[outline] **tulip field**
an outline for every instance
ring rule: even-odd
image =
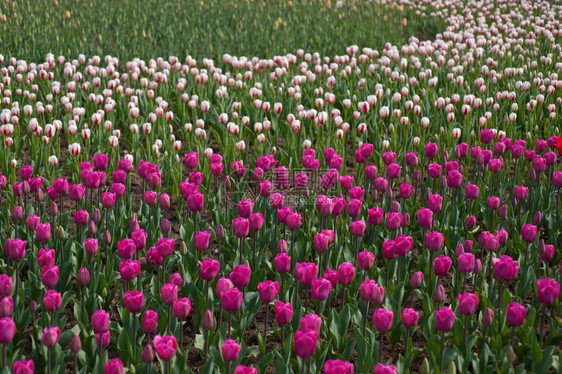
[[[562,325],[562,220],[560,214],[562,179],[562,139],[558,112],[562,103],[562,5],[551,1],[399,0],[185,1],[116,1],[24,0],[0,4],[0,373],[166,373],[338,373],[561,373]]]

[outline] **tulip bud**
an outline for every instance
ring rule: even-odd
[[[54,202],[52,202],[50,206],[48,211],[48,215],[51,217],[55,217],[58,213],[58,207],[56,203]]]
[[[20,221],[23,217],[23,210],[21,206],[17,206],[13,208],[11,212],[11,216],[12,220],[16,221]]]
[[[108,294],[107,288],[103,288],[101,292],[101,294],[102,298],[106,298]]]
[[[79,335],[75,333],[74,333],[72,338],[68,346],[68,348],[71,352],[76,354],[77,353],[82,349],[81,341]]]
[[[32,300],[29,305],[29,310],[33,313],[37,311],[37,304],[35,300]]]
[[[508,210],[507,205],[502,205],[504,206],[501,206],[498,213],[498,217],[503,220],[504,219],[507,217],[507,212]]]
[[[517,356],[513,349],[513,347],[511,344],[508,348],[506,355],[509,362],[514,362],[516,359],[517,361]]]
[[[422,374],[428,374],[432,371],[430,371],[430,366],[427,357],[423,360],[421,367],[421,370]]]
[[[428,189],[427,187],[424,193],[424,198],[425,200],[429,200],[429,198],[432,194],[431,190],[428,186]]]
[[[494,317],[494,313],[492,309],[488,308],[483,312],[482,319],[482,324],[485,326],[491,326],[493,322]]]
[[[83,286],[88,285],[90,282],[90,275],[87,269],[83,268],[81,268],[78,273],[78,275],[77,279],[79,284]]]
[[[180,245],[180,249],[179,250],[181,255],[186,255],[188,252],[188,248],[184,241],[182,241]]]
[[[92,217],[92,220],[97,223],[101,220],[101,213],[99,209],[96,209]]]
[[[107,230],[106,230],[103,236],[103,241],[106,245],[110,245],[112,240],[110,232]]]
[[[212,330],[214,326],[214,319],[213,314],[210,310],[206,310],[203,317],[202,326],[203,330],[208,331]]]
[[[284,239],[280,239],[277,244],[277,253],[287,253],[288,249],[288,247],[287,243]]]
[[[481,274],[482,272],[482,264],[480,260],[481,259],[476,259],[474,268],[473,273],[477,275]]]
[[[96,224],[93,220],[91,220],[88,226],[88,235],[93,236],[95,236],[97,231]]]
[[[544,239],[541,238],[538,245],[537,250],[539,256],[542,256],[545,250],[545,244]]]
[[[222,224],[220,224],[217,229],[216,231],[216,235],[218,239],[220,239],[224,238],[225,234],[224,228]]]
[[[168,219],[164,218],[161,223],[161,232],[163,233],[167,233],[169,232],[171,227],[170,228],[170,223]]]
[[[62,226],[58,226],[56,230],[56,234],[58,239],[63,240],[66,238],[66,234],[65,231]]]
[[[541,221],[542,217],[542,215],[541,211],[537,211],[533,216],[532,219],[532,223],[535,225],[539,225]]]
[[[447,177],[443,175],[444,176],[441,176],[439,184],[440,188],[443,189],[447,187]]]
[[[231,180],[229,176],[226,176],[224,181],[223,186],[225,189],[226,190],[230,190],[231,188]]]
[[[154,359],[154,352],[152,346],[149,344],[147,344],[144,349],[142,355],[142,361],[146,364],[152,363]]]
[[[434,301],[439,304],[444,302],[445,298],[445,290],[442,284],[439,284],[436,288],[436,289],[433,296]]]
[[[133,216],[130,221],[129,224],[130,231],[131,233],[139,229],[139,224],[137,218],[136,213],[134,213]]]
[[[393,189],[389,188],[385,191],[385,197],[387,200],[391,200],[393,195],[392,190]]]
[[[423,280],[423,273],[421,272],[415,272],[410,279],[410,281],[409,282],[411,287],[415,289],[419,288]]]
[[[475,226],[476,222],[476,217],[474,216],[469,216],[466,221],[466,225],[468,229],[472,229]]]
[[[463,244],[462,243],[458,243],[455,249],[455,257],[459,258],[458,257],[462,254],[465,253],[465,249]]]
[[[449,365],[447,369],[447,374],[456,374],[456,366],[454,361],[452,361]]]

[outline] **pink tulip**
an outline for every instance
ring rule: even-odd
[[[235,341],[231,339],[226,339],[228,340],[225,340],[221,347],[221,351],[222,355],[224,361],[229,363],[237,361],[239,356],[240,350],[240,345],[238,345]]]
[[[126,308],[129,312],[133,314],[138,313],[142,310],[144,301],[144,296],[142,292],[136,291],[127,291],[124,296],[124,303]]]
[[[27,241],[23,241],[19,239],[7,239],[5,243],[4,249],[6,253],[11,260],[18,261],[22,259],[25,258],[26,249]]]
[[[199,262],[200,268],[200,277],[206,281],[210,281],[214,279],[217,275],[220,269],[220,265],[219,261],[207,258],[202,261]]]
[[[22,360],[20,361],[14,361],[13,366],[13,373],[16,374],[33,374],[34,372],[34,364],[33,360]]]
[[[176,354],[177,348],[178,346],[176,338],[173,336],[164,336],[156,335],[154,338],[154,347],[160,359],[164,361],[170,361]]]
[[[376,226],[380,224],[384,218],[384,211],[380,208],[376,208],[376,207],[368,210],[368,221],[370,225]]]
[[[47,288],[52,288],[58,283],[59,277],[59,270],[58,266],[45,266],[44,268],[43,266],[41,273],[41,277],[43,285]]]
[[[241,201],[237,204],[237,209],[239,216],[246,218],[249,218],[252,212],[253,208],[253,202],[249,199],[245,199]]]
[[[529,309],[522,306],[522,305],[516,302],[512,302],[507,306],[506,321],[509,327],[517,327],[522,326],[525,320],[526,314]]]
[[[393,321],[393,312],[387,310],[383,308],[379,308],[374,311],[373,317],[373,323],[376,329],[380,332],[387,332],[391,330]]]
[[[282,301],[277,301],[275,304],[275,317],[278,323],[282,325],[289,323],[292,319],[293,315],[293,310],[291,305],[289,302],[285,303],[281,302]]]
[[[329,295],[332,289],[332,285],[330,281],[324,278],[320,278],[313,281],[311,285],[311,295],[312,299],[316,300],[321,301],[325,300]]]
[[[425,244],[428,249],[432,251],[437,251],[443,246],[444,242],[444,236],[441,232],[433,231],[425,234]]]
[[[419,313],[414,310],[415,309],[409,308],[405,308],[401,313],[401,320],[404,326],[404,327],[409,328],[414,327],[418,323]]]
[[[157,244],[157,250],[160,255],[161,256],[165,258],[171,255],[173,252],[174,247],[175,243],[174,239],[164,238],[159,238]]]
[[[105,364],[105,374],[123,374],[124,370],[124,367],[122,361],[118,358],[116,358],[111,360]],[[105,342],[103,346],[106,346]]]
[[[475,265],[475,260],[476,262],[475,256],[471,253],[461,253],[457,259],[458,263],[458,268],[461,273],[468,273],[473,272]]]
[[[49,327],[44,329],[43,332],[42,340],[42,344],[47,347],[50,348],[54,347],[58,342],[61,334],[59,327],[55,326],[56,327]]]
[[[173,307],[173,313],[176,318],[181,320],[186,318],[189,314],[192,308],[190,300],[187,298],[181,298],[174,302]]]
[[[125,260],[121,262],[120,261],[119,269],[120,275],[122,279],[126,281],[130,281],[134,279],[139,275],[140,269],[140,262],[135,260]]]
[[[297,330],[295,334],[294,340],[295,354],[299,357],[303,359],[307,359],[313,355],[317,344],[318,338],[318,332],[314,330],[307,329],[305,330]]]
[[[452,262],[451,258],[447,256],[441,255],[434,260],[434,271],[437,277],[443,277],[447,275],[452,265]]]
[[[237,218],[235,218],[232,225],[233,229],[233,233],[236,237],[241,238],[247,237],[249,233],[249,223],[248,219],[241,217]]]
[[[304,262],[297,264],[296,270],[297,268],[297,279],[306,287],[310,287],[313,281],[317,278],[318,270],[316,264],[312,263]]]
[[[224,310],[230,313],[235,312],[239,310],[242,304],[243,300],[242,294],[237,288],[233,288],[225,292],[222,292],[220,296],[221,301],[221,305]]]
[[[526,224],[522,226],[522,228],[521,233],[523,241],[527,243],[531,243],[535,241],[537,234],[537,227],[533,225],[529,224]]]
[[[374,264],[375,257],[374,256],[371,252],[364,251],[359,253],[358,258],[358,265],[362,270],[367,271],[371,269]]]
[[[395,366],[394,365],[390,365],[386,366],[380,363],[378,363],[375,368],[374,370],[374,374],[398,374],[398,372]]]
[[[519,268],[516,261],[515,261],[510,257],[506,255],[502,255],[499,259],[496,258],[494,262],[494,276],[499,279],[503,280],[507,282],[510,282],[516,279],[518,272]]]
[[[11,294],[13,289],[13,285],[12,278],[9,276],[5,274],[0,274],[0,297],[4,297],[12,295]]]
[[[418,224],[421,228],[430,229],[432,228],[433,222],[433,212],[429,209],[425,208],[417,211],[417,218]]]
[[[260,230],[262,227],[264,223],[264,219],[262,214],[260,213],[254,213],[250,215],[249,220],[249,228],[252,232],[256,232]]]
[[[16,331],[16,326],[13,320],[9,317],[3,317],[5,318],[0,318],[0,344],[5,345],[9,344],[12,340],[15,335]]]
[[[560,292],[560,286],[556,280],[549,278],[545,278],[536,281],[537,287],[538,288],[537,299],[541,304],[548,305],[552,304],[558,296]]]
[[[161,288],[161,297],[162,301],[165,305],[172,306],[177,299],[178,299],[178,286],[174,284],[170,283],[165,283]]]
[[[230,279],[235,286],[239,288],[245,288],[249,283],[251,274],[251,270],[248,266],[244,265],[237,265],[233,270],[230,275]]]
[[[57,292],[54,290],[48,290],[43,298],[43,303],[47,311],[52,312],[59,310],[61,307],[62,299],[61,294]]]
[[[451,330],[456,318],[454,312],[448,307],[444,307],[437,311],[436,312],[436,325],[437,331],[449,332]]]
[[[145,332],[145,333],[150,334],[157,330],[158,324],[158,315],[155,311],[151,310],[147,310],[143,319],[142,323],[142,327]]]
[[[430,211],[434,213],[438,213],[442,211],[442,209],[443,197],[438,194],[434,194],[428,197],[428,207]]]
[[[100,333],[104,333],[108,331],[109,331],[109,322],[110,318],[109,313],[103,310],[98,310],[91,315],[92,329],[96,334]]]
[[[277,297],[279,290],[279,284],[273,281],[267,280],[258,284],[258,293],[260,298],[262,302],[266,304],[270,303]]]
[[[300,329],[303,330],[309,329],[317,332],[320,333],[321,326],[322,322],[322,318],[315,314],[308,314],[306,315],[300,319],[299,324]]]
[[[464,293],[459,295],[459,311],[464,315],[472,315],[476,310],[479,304],[479,300],[477,295],[472,293]]]
[[[200,251],[204,251],[208,250],[209,245],[210,235],[208,232],[204,231],[200,231],[195,234],[194,239],[194,246],[196,250]]]

